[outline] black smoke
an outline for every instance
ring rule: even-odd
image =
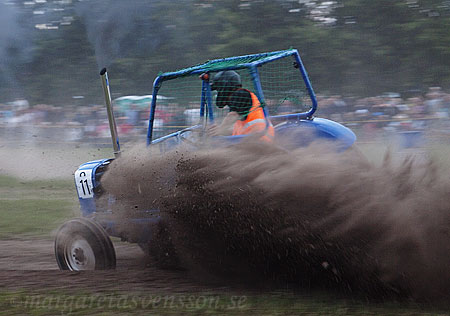
[[[27,17],[19,8],[15,3],[3,1],[0,1],[0,83],[3,93],[3,97],[20,97],[21,90],[17,75],[22,64],[30,60],[33,48],[32,41],[32,35],[33,29],[30,30],[30,26],[27,21]]]
[[[150,57],[152,50],[160,44],[166,34],[161,30],[162,26],[154,22],[155,11],[159,10],[161,2],[156,0],[151,1],[139,0],[128,1],[114,0],[87,0],[83,1],[78,1],[75,6],[75,12],[82,20],[86,27],[88,39],[92,44],[94,48],[98,66],[103,67],[109,66],[116,58],[125,57],[132,52],[137,52],[143,56]]]

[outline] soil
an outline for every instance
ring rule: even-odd
[[[89,292],[110,291],[141,291],[157,293],[197,290],[201,291],[204,287],[195,282],[184,271],[176,271],[162,270],[153,266],[151,261],[137,245],[119,242],[115,242],[115,246],[117,258],[117,269],[113,271],[88,271],[78,272],[60,271],[54,257],[53,240],[29,238],[31,239],[0,240],[0,247],[2,251],[0,255],[0,289],[15,290],[55,290],[72,291],[89,290]]]

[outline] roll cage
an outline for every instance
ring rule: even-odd
[[[266,106],[263,89],[261,83],[258,67],[271,62],[290,56],[294,58],[294,67],[299,69],[301,77],[311,100],[311,107],[307,112],[294,113],[274,116],[272,117],[281,120],[293,120],[310,119],[317,108],[317,101],[307,73],[299,54],[296,49],[289,49],[280,51],[258,54],[239,56],[208,61],[202,64],[172,72],[163,73],[157,76],[153,84],[152,99],[150,111],[147,138],[147,145],[158,143],[172,137],[178,137],[187,131],[201,127],[200,125],[192,126],[159,138],[153,139],[155,112],[157,106],[158,92],[164,83],[177,78],[191,76],[199,76],[202,80],[200,98],[200,118],[210,122],[214,122],[213,100],[209,78],[210,73],[221,71],[247,69],[250,73],[255,95],[257,96],[262,106],[266,120],[268,123],[269,114]],[[232,137],[240,138],[235,136]]]

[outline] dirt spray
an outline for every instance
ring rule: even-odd
[[[418,162],[407,158],[400,163],[393,163],[388,154],[380,166],[373,165],[352,150],[338,154],[328,146],[311,146],[287,152],[275,145],[249,142],[226,147],[201,149],[194,151],[180,149],[161,156],[148,150],[135,150],[114,161],[103,180],[104,188],[120,200],[122,216],[130,216],[133,209],[160,208],[163,220],[158,235],[166,249],[163,254],[189,269],[212,275],[249,282],[279,284],[287,283],[309,288],[325,287],[375,296],[400,296],[421,299],[435,298],[444,299],[450,295],[450,216],[448,201],[450,181],[448,172],[432,161]]]

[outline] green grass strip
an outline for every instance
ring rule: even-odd
[[[51,231],[55,229],[66,220],[75,216],[74,210],[75,206],[72,201],[64,199],[57,200],[57,199],[50,200],[42,199],[24,199],[22,200],[0,200],[0,238],[28,236],[49,236]]]
[[[87,293],[69,294],[50,292],[46,294],[19,292],[2,292],[0,296],[0,309],[4,315],[141,315],[353,315],[357,316],[368,315],[405,315],[442,316],[448,314],[435,308],[427,308],[409,304],[397,303],[379,304],[332,298],[328,296],[320,295],[316,296],[310,295],[305,296],[289,294],[226,294],[200,293],[152,294]]]

